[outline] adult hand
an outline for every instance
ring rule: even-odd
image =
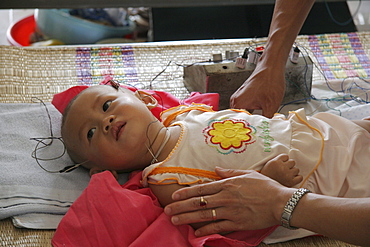
[[[277,111],[282,101],[285,90],[285,67],[289,53],[296,38],[311,8],[315,1],[313,0],[298,1],[294,0],[276,0],[268,37],[263,54],[254,72],[232,96],[230,106],[236,108],[245,109],[251,111],[258,109],[262,109],[262,114],[267,117],[272,117]]]
[[[276,113],[283,99],[285,91],[285,75],[283,69],[279,69],[275,66],[269,66],[262,64],[258,64],[254,72],[231,97],[230,101],[230,105],[232,108],[245,109],[251,112],[254,110],[262,110],[263,115],[270,118]]]
[[[232,170],[217,168],[216,173],[224,179],[214,182],[190,187],[178,190],[172,195],[173,199],[177,201],[165,207],[165,213],[172,216],[172,223],[176,225],[186,224],[211,221],[214,219],[212,209],[215,209],[217,221],[214,221],[202,227],[195,231],[195,236],[202,236],[217,233],[244,230],[263,229],[275,225],[280,224],[280,217],[286,202],[290,197],[292,193],[291,189],[285,187],[273,180],[255,171]],[[201,195],[206,201],[206,209],[200,205]]]

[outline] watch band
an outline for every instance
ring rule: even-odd
[[[303,188],[301,188],[296,191],[293,194],[286,204],[284,208],[283,212],[281,216],[281,223],[283,227],[293,230],[298,229],[297,227],[294,227],[290,225],[290,221],[293,212],[300,199],[307,193],[311,192],[310,190]]]

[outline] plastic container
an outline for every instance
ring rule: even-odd
[[[34,32],[36,25],[35,20],[33,15],[25,18],[9,26],[7,30],[7,39],[10,44],[14,46],[20,46],[18,47],[25,46],[29,46],[30,44],[30,35]]]
[[[45,35],[50,38],[59,40],[67,44],[93,44],[101,40],[111,38],[121,38],[128,34],[133,32],[135,28],[135,24],[130,20],[128,26],[116,27],[104,25],[100,24],[73,16],[68,13],[69,9],[37,9],[35,12],[35,17],[37,28]]]

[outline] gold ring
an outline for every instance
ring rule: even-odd
[[[203,196],[200,196],[200,199],[199,206],[205,208],[206,207],[208,202],[205,200]]]
[[[212,209],[212,217],[213,221],[216,221],[217,220],[217,216],[216,211],[215,209]]]

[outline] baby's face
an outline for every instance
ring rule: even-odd
[[[143,157],[147,156],[148,151],[144,144],[148,138],[147,133],[148,127],[155,119],[144,103],[140,100],[130,91],[126,89],[121,89],[117,90],[110,86],[94,86],[82,92],[72,105],[66,117],[62,131],[63,138],[69,151],[77,155],[81,159],[76,162],[90,161],[90,166],[97,166],[101,169],[106,169],[119,171],[124,170],[142,169],[141,164],[137,164]]]

